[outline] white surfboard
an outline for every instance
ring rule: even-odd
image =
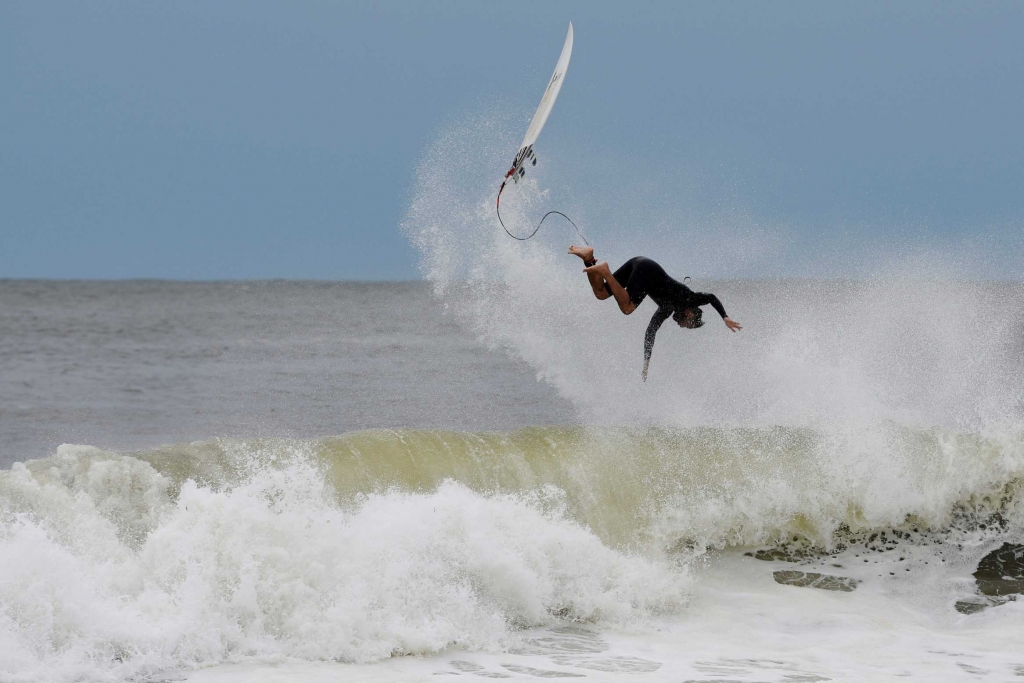
[[[512,167],[506,176],[506,181],[510,176],[515,183],[525,175],[525,166],[528,161],[536,166],[536,158],[533,152],[533,147],[550,114],[562,86],[568,68],[573,46],[573,28],[570,21],[566,38],[559,58],[556,67],[528,129],[513,163]]]

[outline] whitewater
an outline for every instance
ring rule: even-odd
[[[851,275],[822,256],[818,276],[786,279],[763,269],[787,248],[779,234],[742,218],[691,220],[673,199],[639,215],[634,193],[576,186],[557,149],[544,159],[551,167],[503,198],[503,212],[523,223],[559,202],[612,265],[640,252],[719,297],[745,330],[733,336],[714,319],[697,332],[661,329],[647,382],[639,380],[647,306],[628,317],[592,297],[577,260],[564,254],[573,232],[549,225],[525,244],[508,239],[493,218],[494,169],[502,170],[509,122],[483,117],[452,126],[424,154],[402,228],[420,253],[425,284],[0,282],[0,458],[0,681],[381,681],[576,678],[604,681],[768,681],[1010,680],[1024,676],[1024,561],[1024,324],[1021,282],[986,280],[967,254],[898,251]],[[632,178],[655,195],[661,180]]]

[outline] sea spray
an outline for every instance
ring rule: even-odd
[[[745,325],[743,332],[731,335],[715,318],[699,331],[680,330],[670,323],[659,330],[647,382],[641,382],[643,335],[654,304],[644,303],[631,316],[623,316],[613,302],[595,300],[578,258],[565,254],[574,234],[553,228],[524,244],[507,238],[494,217],[489,169],[502,166],[494,118],[480,117],[453,125],[425,152],[403,228],[421,254],[421,269],[450,313],[482,342],[523,360],[576,406],[580,419],[589,424],[766,427],[778,425],[865,434],[889,420],[910,427],[939,426],[973,432],[995,422],[1017,424],[1024,419],[1024,310],[1010,304],[1024,295],[1020,282],[985,282],[984,264],[967,264],[960,254],[910,253],[894,244],[886,262],[862,269],[867,277],[854,281],[826,271],[821,279],[710,280],[701,272],[736,273],[715,245],[735,242],[735,230],[698,234],[686,206],[666,200],[659,215],[633,221],[630,195],[619,196],[610,209],[587,224],[598,257],[614,267],[636,254],[656,258],[674,276],[695,275],[691,288],[717,293],[732,317]],[[557,192],[560,205],[584,206],[606,199],[613,186],[574,188],[555,166],[518,185],[502,206],[524,219],[544,208]],[[669,230],[650,230],[651,223],[675,226]]]

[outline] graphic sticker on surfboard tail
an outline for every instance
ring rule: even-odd
[[[563,84],[565,74],[568,68],[573,46],[573,28],[570,21],[564,44],[553,74],[543,95],[514,160],[512,166],[506,175],[506,179],[511,178],[516,183],[525,176],[527,161],[532,165],[536,165],[536,157],[533,151],[533,146],[540,134],[549,116]]]

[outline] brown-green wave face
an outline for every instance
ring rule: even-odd
[[[957,526],[1020,526],[1020,477],[1024,469],[1024,437],[996,439],[935,429],[911,430],[894,426],[878,434],[825,434],[802,428],[729,429],[713,428],[680,429],[549,426],[502,432],[464,432],[440,430],[369,430],[316,439],[219,440],[173,445],[128,455],[79,448],[72,461],[67,454],[27,463],[36,478],[58,478],[67,485],[87,477],[92,463],[126,457],[155,470],[166,482],[166,494],[172,501],[188,479],[213,488],[232,487],[257,472],[299,461],[316,467],[341,506],[355,505],[365,496],[388,491],[429,492],[452,480],[476,492],[528,496],[540,505],[555,507],[615,547],[658,550],[681,550],[723,547],[785,548],[785,552],[829,551],[854,543],[890,544],[919,532]]]

